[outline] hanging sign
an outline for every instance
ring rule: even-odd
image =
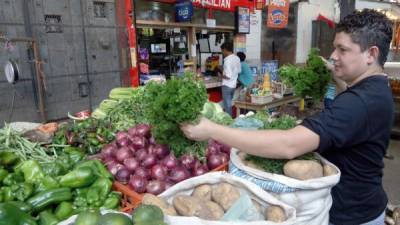
[[[267,23],[267,27],[272,28],[284,28],[287,26],[289,13],[289,0],[270,0],[270,4],[268,6]]]
[[[202,8],[219,10],[226,11],[230,11],[234,12],[238,6],[244,7],[248,7],[252,12],[254,8],[254,4],[253,0],[190,0],[193,4],[193,6]],[[171,4],[177,3],[180,1],[174,0],[155,0],[153,1]]]
[[[175,18],[177,22],[186,22],[191,21],[191,19],[193,15],[193,6],[191,1],[189,0],[184,0],[186,1],[181,1],[175,4]]]

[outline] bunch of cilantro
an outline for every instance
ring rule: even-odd
[[[282,66],[279,70],[279,74],[281,78],[285,83],[294,88],[295,95],[303,97],[309,96],[315,101],[319,101],[324,95],[327,89],[328,84],[331,79],[331,72],[327,68],[322,60],[319,56],[319,50],[313,47],[309,52],[307,61],[306,66],[302,68],[291,65],[286,65]]]
[[[158,143],[163,144],[167,144],[175,154],[178,157],[185,153],[190,153],[200,157],[204,155],[206,143],[197,143],[186,138],[180,129],[180,124],[186,122],[196,123],[199,117],[204,105],[207,100],[207,93],[204,83],[196,80],[193,74],[187,73],[182,77],[172,78],[163,83],[149,82],[146,86],[144,97],[144,114],[149,123],[152,127],[152,133]]]

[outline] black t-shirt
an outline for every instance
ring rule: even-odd
[[[388,80],[385,76],[376,75],[364,79],[337,96],[331,106],[320,113],[303,121],[302,125],[319,135],[320,141],[317,151],[340,169],[342,174],[339,183],[332,188],[333,205],[330,211],[330,222],[336,225],[351,225],[364,223],[375,219],[384,211],[388,200],[382,186],[383,169],[384,165],[383,160],[390,138],[390,132],[393,121],[393,100]]]

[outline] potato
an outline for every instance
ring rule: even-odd
[[[211,185],[205,184],[204,184],[196,187],[192,193],[192,196],[197,197],[204,200],[211,200],[211,192],[212,188]]]
[[[301,180],[305,180],[322,177],[323,175],[323,169],[320,163],[312,160],[289,160],[284,166],[284,173],[286,176]]]
[[[338,173],[338,171],[332,166],[327,164],[323,166],[323,175],[326,176],[334,175]]]
[[[239,199],[240,195],[240,191],[232,185],[228,183],[222,183],[215,185],[212,189],[212,200],[217,203],[226,211]]]
[[[257,211],[257,212],[261,213],[261,204],[254,200],[252,200],[252,202]]]
[[[218,220],[222,218],[224,214],[224,211],[221,206],[216,203],[209,200],[202,199],[201,197],[189,196],[181,195],[173,198],[173,204],[175,208],[181,216],[195,216],[203,219],[210,220]],[[210,190],[212,186],[208,185]],[[206,186],[202,185],[204,189]],[[211,196],[211,189],[210,193]]]
[[[278,223],[279,222],[283,222],[287,219],[283,209],[279,206],[272,205],[268,207],[267,208],[265,211],[265,219],[271,221]]]
[[[183,195],[179,195],[173,198],[173,205],[179,215],[184,216],[195,216],[197,212],[201,210],[201,205],[198,201],[196,197],[189,196]]]
[[[222,207],[216,203],[212,201],[204,201],[205,204],[211,212],[211,216],[210,214],[211,220],[220,220],[224,215],[224,211]]]
[[[143,196],[142,200],[142,204],[150,205],[154,205],[159,207],[163,212],[165,214],[172,216],[176,216],[177,214],[177,213],[173,206],[170,205],[165,201],[163,199],[152,194],[147,193]]]

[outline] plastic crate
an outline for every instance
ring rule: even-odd
[[[261,96],[251,95],[251,103],[258,104],[265,104],[271,102],[272,102],[273,98],[273,96],[271,95]]]
[[[128,185],[123,184],[117,181],[113,181],[113,190],[117,191],[122,193],[122,196],[120,206],[120,211],[127,213],[131,213],[141,202],[144,194],[140,194],[130,189]],[[224,164],[210,171],[228,171],[229,162]]]

